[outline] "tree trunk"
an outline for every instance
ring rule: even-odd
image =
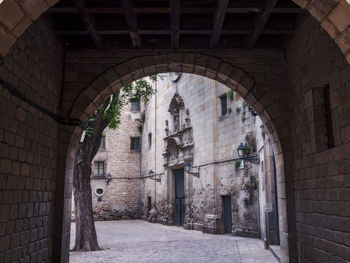
[[[91,168],[90,163],[83,162],[85,161],[84,154],[87,154],[81,149],[84,148],[80,146],[76,153],[75,160],[76,161],[75,166],[73,178],[73,187],[75,207],[76,233],[75,241],[75,245],[72,251],[93,251],[100,250],[98,245],[97,238],[93,216],[92,201],[90,178],[91,174]]]

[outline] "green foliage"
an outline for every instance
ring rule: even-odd
[[[164,79],[166,75],[164,74],[156,74],[158,75],[154,75],[150,76],[150,79],[155,82],[156,81],[159,79],[163,80]]]
[[[235,167],[236,169],[240,168],[240,167],[242,163],[242,161],[240,160],[236,160],[235,163]]]
[[[239,114],[241,112],[241,108],[239,107],[236,108],[236,113]]]
[[[245,148],[244,155],[247,156],[249,156],[251,152],[251,148],[250,147],[246,142],[244,146],[245,146]]]
[[[97,114],[103,110],[103,122],[108,123],[108,127],[112,129],[116,129],[119,125],[121,121],[120,119],[122,107],[130,102],[139,101],[147,102],[151,95],[155,94],[155,91],[152,86],[149,82],[142,78],[129,84],[125,86],[119,91],[111,95],[108,105],[101,104],[98,108],[95,114],[89,121],[87,127],[85,131],[86,136],[91,136],[93,133]],[[158,78],[164,78],[164,76],[155,75],[155,76],[150,77],[156,80]]]
[[[103,119],[110,123],[109,124],[108,127],[115,129],[119,126],[120,122],[120,115],[123,104],[120,100],[119,96],[119,92],[116,93],[118,94],[113,94],[111,97],[109,106],[105,109]]]
[[[141,120],[143,124],[145,122],[146,114],[145,116],[145,112],[144,110],[141,114]]]
[[[233,90],[229,90],[227,93],[228,98],[232,101],[234,100],[234,91]]]
[[[122,88],[122,91],[120,95],[120,104],[123,105],[129,102],[138,101],[140,101],[147,102],[149,98],[153,93],[154,95],[154,90],[152,86],[149,82],[144,79],[140,79],[127,85]]]

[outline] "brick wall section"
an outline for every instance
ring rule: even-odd
[[[50,260],[52,251],[53,239],[54,209],[57,148],[57,125],[55,121],[12,95],[0,85],[0,205],[0,262],[46,262]],[[57,42],[44,22],[39,20],[33,24],[11,48],[0,67],[0,78],[8,82],[33,101],[53,112],[57,112],[61,79],[63,50]]]
[[[327,35],[314,20],[308,19],[301,27],[299,32],[289,44],[287,50],[291,86],[293,90],[292,111],[292,127],[295,186],[298,250],[300,262],[344,262],[350,260],[350,168],[350,145],[349,141],[350,127],[350,68],[336,45]],[[331,93],[331,105],[334,128],[335,147],[328,150],[316,153],[315,136],[313,130],[312,93],[312,88],[321,87],[325,84],[329,84]]]

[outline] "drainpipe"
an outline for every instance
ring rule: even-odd
[[[154,135],[151,139],[153,140],[154,138],[154,162],[155,174],[157,174],[157,147],[156,149],[157,143],[157,135],[156,137],[157,131],[157,79],[156,77],[155,84],[155,105],[154,110],[155,114],[154,129]],[[156,198],[157,192],[157,181],[154,180],[155,198],[155,203],[157,198],[157,196]]]
[[[218,118],[217,113],[217,103],[216,96],[217,86],[217,82],[213,80],[214,88],[213,86],[212,93],[212,97],[214,106],[214,110],[213,115],[214,115],[213,122],[213,162],[216,162],[217,150],[217,122]],[[219,214],[218,207],[219,202],[218,197],[217,189],[218,185],[217,174],[216,170],[216,166],[214,163],[213,170],[214,187],[215,205],[215,211],[217,216]]]

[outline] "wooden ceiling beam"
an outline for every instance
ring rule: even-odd
[[[171,8],[165,7],[134,7],[133,10],[135,13],[146,14],[171,14]],[[91,8],[86,8],[87,13],[104,14],[124,14],[124,8],[112,7],[108,8],[102,7],[100,8],[96,7]],[[209,14],[213,13],[218,9],[209,7],[193,8],[195,7],[180,7],[180,13],[187,14]],[[227,8],[226,13],[255,13],[260,12],[263,8],[253,7],[249,7],[245,8],[240,7],[238,8]],[[53,7],[49,9],[49,13],[78,13],[77,9],[74,7]]]
[[[293,34],[295,31],[291,29],[265,29],[262,34],[271,35],[284,35]],[[138,30],[138,35],[171,35],[172,30]],[[213,32],[213,30],[179,30],[179,35],[211,35]],[[128,35],[130,31],[126,30],[99,30],[95,31],[100,35]],[[244,29],[240,30],[222,30],[220,35],[247,35],[251,34],[252,30]],[[85,30],[55,30],[60,35],[87,35],[90,33]]]
[[[179,48],[180,42],[179,32],[180,28],[180,0],[170,0],[170,7],[171,11],[170,15],[171,27],[171,48]]]
[[[307,13],[306,9],[300,8],[296,7],[298,8],[287,8],[289,7],[283,8],[275,7],[272,11],[272,13],[287,13],[294,14]]]
[[[229,3],[229,0],[219,0],[218,3],[218,8],[215,14],[214,19],[213,33],[212,33],[210,41],[210,47],[215,47],[218,45],[220,38],[220,36],[224,21],[226,13],[226,9]]]
[[[266,5],[264,10],[258,14],[255,23],[255,28],[253,32],[248,39],[247,47],[252,49],[255,45],[258,39],[263,32],[267,22],[278,0],[266,0]]]
[[[170,14],[170,8],[166,7],[134,7],[133,10],[135,13],[144,14]],[[103,7],[99,8],[98,7],[88,8],[86,7],[85,9],[87,13],[100,14],[124,14],[124,8],[107,8]],[[215,12],[217,8],[206,8],[180,7],[180,13],[185,14],[210,14]],[[260,7],[240,7],[232,8],[228,7],[226,10],[226,14],[254,13],[258,13],[264,9]],[[78,10],[74,7],[53,7],[49,9],[50,13],[60,14],[61,13],[65,14],[72,13],[78,13]],[[272,10],[273,13],[296,13],[294,14],[302,13],[306,13],[307,11],[301,8],[293,8],[285,7],[281,8],[277,7]]]
[[[137,17],[134,11],[133,10],[132,1],[128,0],[121,0],[123,7],[124,12],[126,21],[127,21],[129,31],[133,46],[134,47],[141,47],[141,40],[138,32],[137,23]]]
[[[101,39],[99,35],[97,34],[93,21],[91,21],[91,17],[89,17],[89,15],[86,11],[85,7],[84,2],[83,0],[73,0],[74,5],[75,5],[78,12],[85,26],[97,48],[103,48],[102,40]]]

